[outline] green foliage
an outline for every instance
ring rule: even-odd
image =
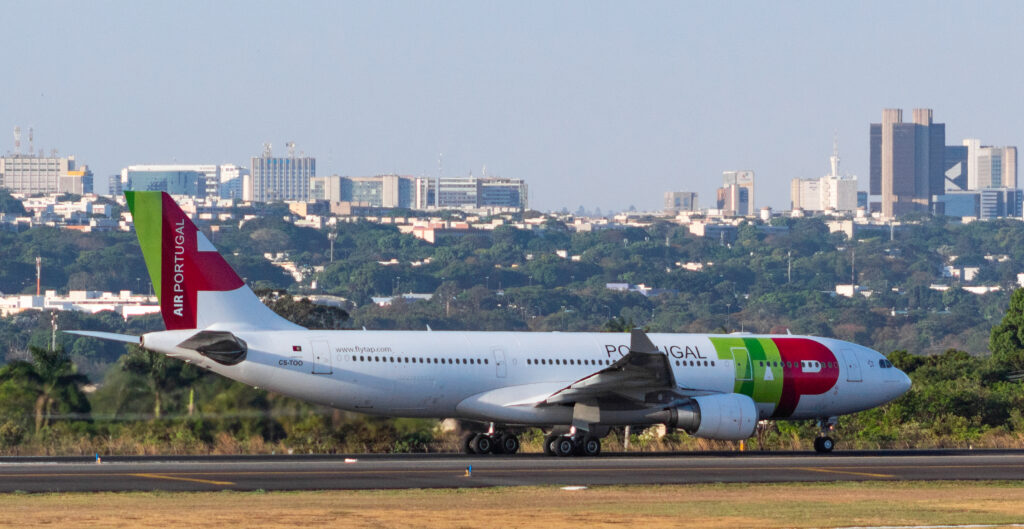
[[[6,213],[18,216],[22,216],[26,215],[26,211],[23,206],[21,201],[12,197],[8,190],[0,188],[0,214]]]

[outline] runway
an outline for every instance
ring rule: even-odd
[[[647,454],[610,454],[596,458],[563,458],[529,455],[479,457],[448,454],[418,455],[110,457],[97,464],[90,458],[0,458],[0,492],[142,491],[295,490],[486,487],[537,485],[586,486],[629,484],[686,484],[724,482],[799,482],[883,480],[1024,480],[1024,450],[937,451],[895,451],[849,452],[820,455],[813,453],[764,453],[750,452]]]

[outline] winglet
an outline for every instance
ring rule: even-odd
[[[643,331],[639,329],[633,329],[631,332],[631,337],[630,352],[647,353],[658,353],[658,348],[654,345]]]

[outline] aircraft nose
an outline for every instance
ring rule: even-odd
[[[900,378],[898,382],[899,390],[898,395],[902,395],[906,393],[912,387],[912,382],[908,375],[900,370],[899,372]]]

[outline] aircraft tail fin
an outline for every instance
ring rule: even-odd
[[[281,317],[266,307],[230,266],[167,193],[158,191],[127,191],[125,194],[152,283],[160,302],[162,316],[167,330],[220,328],[229,329],[255,329],[278,330],[302,328]]]

